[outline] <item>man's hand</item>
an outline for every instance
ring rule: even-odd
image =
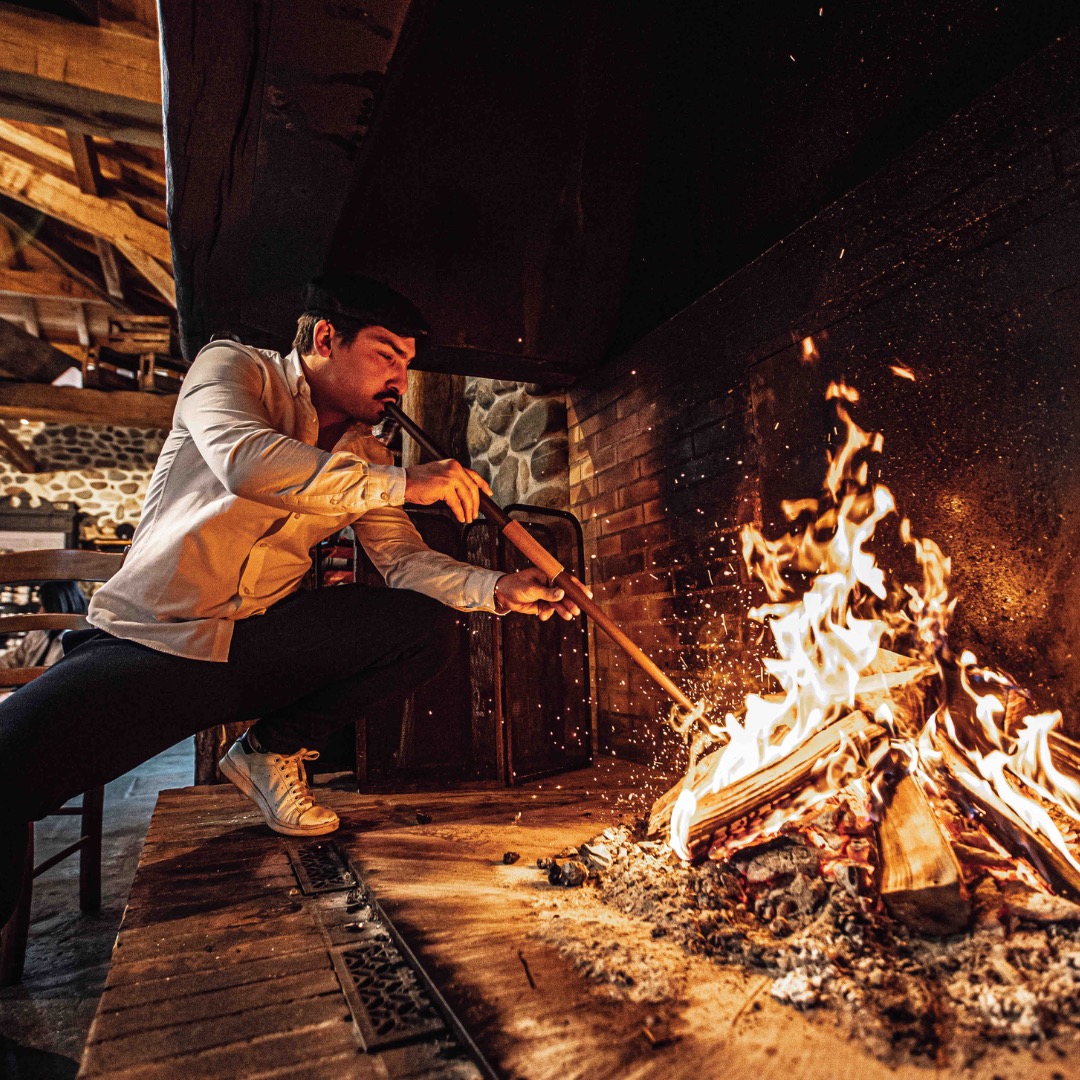
[[[574,602],[565,596],[563,589],[551,586],[545,574],[537,568],[531,567],[518,572],[505,575],[498,580],[495,587],[495,602],[500,611],[511,611],[534,615],[545,621],[557,612],[562,618],[568,621],[579,615],[581,611]],[[582,586],[591,598],[591,591]]]
[[[440,501],[444,501],[460,522],[470,523],[478,516],[480,491],[492,495],[491,487],[478,473],[463,466],[455,460],[448,459],[411,467],[406,470],[405,501],[421,505],[430,505]]]

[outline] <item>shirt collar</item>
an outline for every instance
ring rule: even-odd
[[[283,364],[290,391],[294,397],[299,395],[301,391],[301,386],[307,386],[298,350],[295,348],[283,358]]]
[[[335,451],[357,452],[368,460],[378,459],[379,451],[374,448],[383,446],[372,438],[372,427],[356,420],[342,435],[335,447]],[[283,365],[290,391],[294,397],[303,396],[310,404],[310,388],[305,377],[298,350],[295,348],[283,358]],[[315,437],[317,438],[318,425],[315,420]]]

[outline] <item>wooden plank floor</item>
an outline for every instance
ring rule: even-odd
[[[689,978],[677,1012],[678,1040],[655,1048],[641,1034],[655,1006],[606,1001],[538,931],[538,904],[552,894],[534,859],[585,840],[626,814],[626,803],[611,792],[631,795],[643,777],[611,765],[517,789],[372,796],[332,790],[319,796],[341,814],[344,826],[335,837],[499,1075],[534,1080],[718,1077],[760,1080],[902,1080],[953,1075],[945,1066],[886,1067],[853,1043],[825,1017],[808,1016],[770,1000],[764,978],[687,957]],[[271,834],[232,789],[201,788],[162,793],[79,1076],[87,1078],[242,1077],[429,1077],[449,1075],[445,1059],[403,1050],[371,1055],[361,1053],[328,952],[348,929],[334,922],[333,901],[300,896],[281,838]],[[1067,1074],[1052,1055],[1001,1053],[955,1075],[978,1080],[1047,1080]],[[478,1075],[468,1062],[454,1059],[460,1077]],[[503,865],[507,849],[521,853],[519,864]]]

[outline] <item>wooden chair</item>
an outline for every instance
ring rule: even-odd
[[[103,788],[99,786],[85,793],[80,806],[59,808],[55,813],[61,815],[79,815],[81,819],[81,838],[34,867],[34,826],[29,822],[29,841],[21,894],[15,912],[0,933],[0,985],[13,985],[21,980],[29,928],[33,880],[77,851],[80,855],[79,903],[83,911],[91,912],[100,909]],[[124,555],[67,549],[52,549],[0,554],[0,585],[31,584],[62,580],[102,582],[112,577],[122,564]],[[0,614],[0,635],[31,630],[67,630],[85,628],[88,624],[81,614],[42,613],[38,614]],[[20,687],[37,678],[47,669],[42,667],[0,669],[0,688]]]

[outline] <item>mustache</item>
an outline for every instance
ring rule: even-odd
[[[376,401],[396,402],[400,400],[399,395],[394,391],[387,391],[376,395]]]

